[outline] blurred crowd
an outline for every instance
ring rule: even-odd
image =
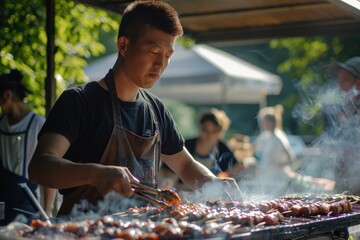
[[[248,136],[241,133],[235,133],[226,140],[225,137],[231,122],[225,111],[214,108],[207,109],[201,113],[198,122],[199,131],[196,137],[185,140],[186,149],[195,159],[207,168],[215,175],[221,178],[230,177],[236,179],[240,187],[247,195],[276,196],[297,192],[339,193],[360,194],[360,182],[357,175],[360,171],[358,160],[360,150],[358,146],[360,118],[359,114],[360,98],[360,57],[353,57],[343,63],[334,61],[328,68],[328,72],[334,81],[335,89],[334,101],[328,104],[323,104],[321,110],[326,120],[325,132],[300,152],[295,151],[288,135],[283,129],[282,116],[284,110],[281,105],[270,106],[260,109],[255,120],[258,124],[259,134],[255,136]],[[14,70],[7,74],[2,74],[0,84],[0,105],[2,114],[0,118],[0,173],[1,179],[0,190],[0,201],[15,202],[11,209],[21,209],[32,212],[37,212],[27,198],[19,194],[18,183],[26,183],[50,216],[54,214],[55,198],[56,194],[55,190],[32,184],[28,179],[27,168],[37,142],[37,135],[45,119],[28,108],[24,102],[27,93],[29,92],[21,82],[23,77],[19,71]],[[177,191],[191,191],[163,162],[160,169],[159,188],[173,189]],[[16,212],[6,213],[15,216]]]
[[[339,193],[360,194],[360,184],[356,176],[360,169],[358,169],[357,157],[360,153],[356,142],[358,125],[360,121],[358,114],[360,94],[360,57],[354,57],[342,63],[338,62],[331,63],[327,68],[335,87],[335,97],[340,100],[335,103],[322,105],[322,111],[326,121],[325,132],[309,144],[299,151],[290,140],[290,136],[283,130],[282,116],[284,108],[280,105],[271,106],[260,109],[256,118],[260,132],[257,136],[249,136],[239,133],[234,134],[227,139],[223,139],[230,124],[230,121],[225,112],[214,108],[204,111],[199,120],[199,133],[197,137],[186,140],[186,147],[194,158],[206,166],[215,174],[220,177],[232,177],[236,179],[242,191],[259,196],[277,196],[296,192]],[[169,180],[169,174],[165,172],[162,187],[183,190],[182,186],[178,184],[178,179]]]

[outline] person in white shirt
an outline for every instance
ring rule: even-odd
[[[258,116],[259,125],[261,132],[254,142],[254,148],[259,160],[256,177],[258,189],[262,194],[277,195],[281,195],[294,192],[292,191],[307,191],[307,189],[317,189],[325,192],[329,192],[333,190],[335,182],[332,180],[315,176],[309,176],[298,172],[299,162],[291,146],[287,135],[282,129],[282,116],[283,108],[280,104],[273,107],[267,107],[260,110]]]
[[[293,150],[290,145],[287,135],[282,129],[282,114],[283,108],[280,104],[274,107],[267,107],[260,110],[258,114],[258,121],[261,132],[254,142],[254,149],[259,161],[258,164],[256,178],[265,184],[264,189],[268,189],[272,192],[283,193],[289,181],[287,176],[284,171],[284,167],[289,166],[294,162],[296,158]]]
[[[18,183],[26,183],[35,196],[40,196],[38,186],[32,183],[28,179],[28,166],[37,144],[37,135],[46,119],[35,113],[28,108],[24,101],[26,95],[28,91],[22,83],[23,75],[17,70],[11,70],[10,73],[0,75],[0,106],[1,110],[0,119],[0,202],[5,202],[5,218],[0,221],[0,225],[5,225],[14,220],[16,216],[21,212],[16,209],[37,213],[37,211],[29,199],[24,193]],[[45,211],[51,216],[52,209],[54,205],[55,195],[55,189],[43,188],[42,200]]]

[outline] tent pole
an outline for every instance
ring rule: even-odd
[[[46,117],[55,102],[56,96],[55,90],[56,92],[55,80],[54,76],[55,68],[55,63],[54,59],[55,51],[55,0],[46,0],[46,24],[47,46],[47,75],[45,81],[45,95],[46,103],[45,107],[46,111]]]

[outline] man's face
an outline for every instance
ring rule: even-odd
[[[355,78],[355,87],[358,92],[360,92],[360,78]]]
[[[211,121],[206,121],[202,123],[200,127],[201,127],[201,138],[210,145],[213,145],[217,143],[221,136],[221,128],[215,124]]]
[[[337,79],[336,79],[339,86],[341,90],[342,90],[345,92],[349,92],[355,84],[355,77],[348,71],[344,69],[340,69],[337,75]]]
[[[142,88],[150,88],[158,80],[168,64],[171,56],[174,51],[175,37],[154,28],[148,27],[146,31],[135,43],[130,41],[123,54],[123,65],[125,73],[134,84]]]

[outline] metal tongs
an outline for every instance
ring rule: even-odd
[[[182,202],[180,198],[176,192],[171,190],[163,190],[136,183],[132,182],[131,181],[131,185],[134,190],[134,195],[143,199],[151,203],[159,206],[165,208],[175,205],[180,205]],[[160,200],[155,198],[156,197],[161,198],[165,200],[167,202],[164,202]],[[156,196],[154,197],[148,196],[147,194],[150,194]]]

